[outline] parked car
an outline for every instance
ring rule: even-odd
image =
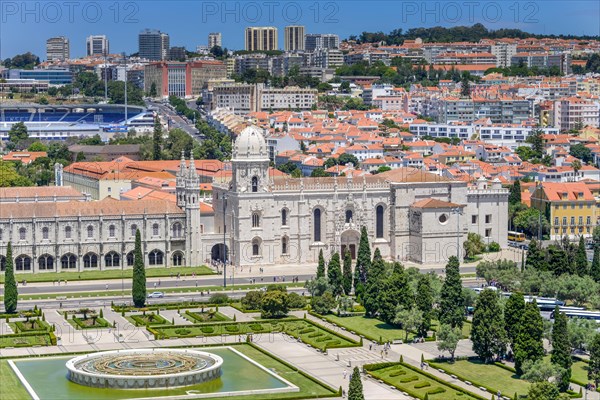
[[[155,291],[157,292],[153,292],[148,295],[148,298],[162,298],[164,297],[164,293],[163,292]]]

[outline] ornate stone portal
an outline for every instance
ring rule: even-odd
[[[201,351],[177,349],[138,349],[132,350],[107,351],[80,356],[69,360],[66,364],[68,371],[68,379],[82,385],[99,388],[126,389],[160,389],[195,385],[216,379],[221,376],[223,359],[216,355]]]

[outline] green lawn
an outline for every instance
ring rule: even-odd
[[[357,343],[339,334],[329,332],[325,330],[318,325],[305,320],[295,319],[287,319],[285,320],[261,320],[252,322],[228,323],[208,323],[200,325],[185,325],[166,327],[150,327],[150,333],[158,333],[166,338],[177,337],[218,336],[223,334],[230,335],[263,334],[273,332],[284,332],[291,336],[295,337],[312,346],[318,349],[356,346]]]
[[[39,335],[23,336],[12,336],[8,335],[0,336],[0,348],[11,347],[29,347],[38,345],[42,346],[46,346],[50,345],[50,339],[48,333],[40,333]]]
[[[328,321],[344,327],[349,331],[353,331],[357,334],[362,335],[372,340],[383,342],[406,339],[406,331],[393,326],[375,318],[370,318],[362,316],[338,317],[337,315],[330,314],[328,315],[322,316]],[[410,341],[415,337],[414,333],[410,332],[408,336]]]
[[[203,311],[186,311],[182,316],[186,319],[193,323],[207,323],[223,321],[231,321],[231,319],[225,315],[219,312],[210,309]]]
[[[152,312],[147,312],[146,315],[142,314],[134,314],[126,315],[125,317],[129,322],[135,326],[144,326],[147,324],[152,326],[155,325],[171,325],[171,321],[167,321],[163,316],[156,314]]]
[[[432,368],[439,368],[444,369],[447,373],[455,375],[465,380],[472,382],[474,386],[483,386],[492,389],[494,393],[500,390],[504,395],[513,396],[515,392],[521,395],[526,395],[529,389],[530,383],[524,380],[518,379],[514,373],[493,364],[485,364],[473,359],[471,360],[461,360],[453,363],[447,362],[431,362],[429,363]]]
[[[22,400],[31,398],[26,390],[22,385],[20,381],[8,364],[7,360],[0,360],[0,398],[3,400]]]
[[[28,282],[50,282],[58,280],[66,281],[89,280],[119,279],[123,277],[131,279],[133,270],[132,268],[122,270],[120,269],[115,269],[100,271],[66,272],[55,272],[34,274],[15,271],[15,277],[18,282],[25,280]],[[197,267],[160,267],[156,268],[150,267],[146,268],[146,277],[166,277],[179,273],[183,276],[191,277],[194,272],[197,275],[210,275],[215,273],[209,267],[205,266]],[[4,283],[4,273],[0,277],[0,283]]]
[[[447,385],[438,382],[425,375],[399,364],[368,372],[373,376],[384,381],[413,396],[424,399],[427,395],[428,399],[439,400],[477,399],[478,397],[469,395],[461,392]]]

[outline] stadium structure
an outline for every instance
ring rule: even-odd
[[[84,137],[99,134],[103,140],[107,141],[117,133],[125,133],[134,128],[137,132],[147,132],[152,130],[155,116],[154,112],[138,106],[127,106],[115,104],[85,104],[65,105],[11,104],[9,105],[0,105],[0,139],[4,141],[8,140],[8,132],[15,123],[24,122],[28,129],[29,137],[45,141],[58,140],[63,140],[73,137]]]

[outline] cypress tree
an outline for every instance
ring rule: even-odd
[[[563,368],[565,371],[562,375],[557,383],[560,391],[565,391],[568,389],[571,376],[572,359],[571,356],[571,348],[569,340],[569,334],[567,328],[567,318],[565,314],[560,312],[557,305],[554,312],[554,323],[552,329],[552,349],[551,362]]]
[[[596,244],[594,246],[593,260],[592,263],[590,270],[590,275],[596,282],[600,282],[600,245]]]
[[[371,265],[371,253],[367,230],[364,225],[361,229],[361,233],[357,258],[357,262],[355,266],[354,283],[354,291],[357,296],[361,296],[364,290],[364,286],[366,282],[368,272]]]
[[[342,275],[340,264],[340,257],[338,252],[334,253],[329,262],[327,270],[327,276],[329,285],[331,286],[333,295],[336,296],[343,294]]]
[[[534,362],[539,360],[543,357],[544,353],[542,338],[543,338],[543,322],[536,300],[532,302],[526,303],[524,312],[521,319],[518,333],[515,341],[514,348],[515,368],[519,376],[523,373],[522,367],[525,361],[530,360]]]
[[[318,264],[316,278],[319,279],[317,278],[325,277],[325,262],[322,249],[320,249],[319,252],[318,260]]]
[[[367,314],[375,315],[379,309],[380,286],[385,276],[385,264],[382,258],[379,248],[376,248],[373,259],[371,264],[365,285],[365,289],[362,296],[364,306]]]
[[[502,309],[499,302],[499,296],[494,290],[486,289],[479,295],[473,316],[471,336],[473,351],[486,362],[492,360],[494,356],[504,353],[506,340],[506,332],[504,328],[504,322],[502,318]]]
[[[458,327],[462,328],[464,316],[464,300],[462,290],[462,283],[459,270],[460,266],[457,256],[451,256],[446,266],[445,272],[446,276],[441,290],[440,313],[440,323],[449,325],[453,328]]]
[[[417,286],[417,291],[415,300],[416,306],[422,313],[423,317],[422,323],[418,330],[420,336],[425,337],[431,326],[431,322],[433,315],[433,296],[430,278],[428,274],[422,274],[419,278]]]
[[[162,150],[161,146],[162,142],[162,127],[159,118],[157,117],[154,122],[153,139],[153,160],[161,160],[162,156]]]
[[[133,302],[136,307],[144,307],[146,299],[146,281],[144,261],[141,242],[141,235],[139,229],[136,232],[135,246],[134,251],[134,264],[133,273],[132,292]]]
[[[358,367],[354,367],[350,380],[349,387],[348,396],[348,400],[364,400],[363,385],[360,377],[360,373]]]
[[[545,271],[549,269],[548,263],[546,259],[544,250],[539,246],[536,239],[532,239],[529,245],[525,264],[526,268],[533,268],[538,270]]]
[[[588,263],[586,250],[584,238],[582,234],[580,237],[579,244],[575,258],[575,263],[577,275],[584,276],[588,274]]]
[[[521,203],[521,188],[520,181],[516,180],[514,184],[511,187],[509,197],[509,203],[510,205],[517,204]]]
[[[18,293],[15,279],[14,274],[14,263],[12,255],[12,246],[10,241],[7,245],[6,259],[5,270],[4,293],[4,305],[6,313],[14,313],[17,309]]]
[[[519,329],[521,318],[525,309],[525,302],[524,295],[519,292],[511,294],[505,305],[504,312],[505,329],[507,334],[507,339],[514,353],[514,345]]]
[[[346,250],[344,257],[342,275],[343,275],[342,280],[343,289],[345,294],[348,295],[351,293],[352,287],[352,259],[350,251]]]

